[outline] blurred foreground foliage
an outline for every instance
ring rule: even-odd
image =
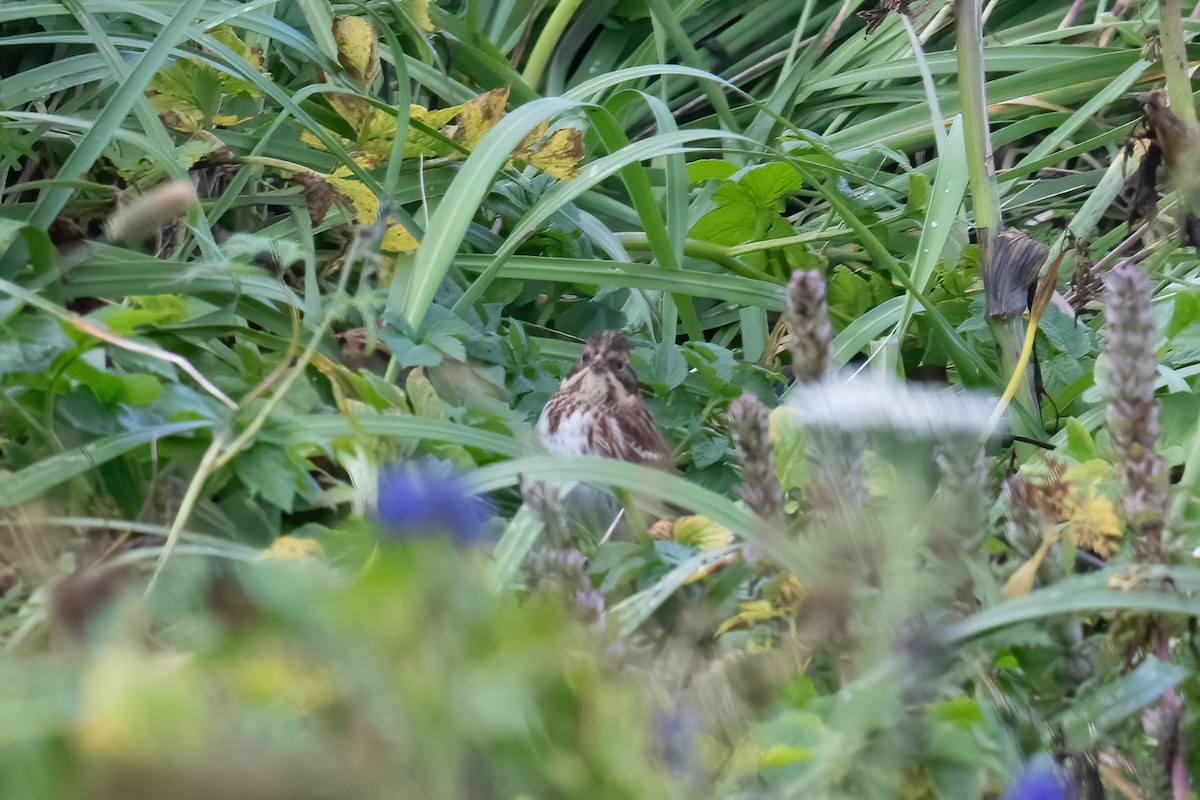
[[[6,797],[152,798],[157,797],[329,798],[436,797],[667,797],[666,777],[651,739],[651,716],[636,689],[624,682],[603,644],[569,619],[557,598],[534,598],[522,603],[486,587],[479,553],[463,553],[444,540],[382,546],[352,573],[301,554],[213,571],[205,560],[180,558],[149,605],[141,603],[142,583],[124,587],[74,631],[57,624],[50,651],[32,660],[3,661],[4,731],[0,759]],[[94,583],[61,589],[95,597]],[[61,597],[58,606],[90,598]]]

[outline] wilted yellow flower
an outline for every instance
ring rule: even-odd
[[[324,557],[323,547],[315,540],[284,535],[275,539],[270,548],[259,552],[258,560],[301,561],[312,559],[316,560]]]

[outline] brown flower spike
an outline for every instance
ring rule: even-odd
[[[735,441],[738,445],[742,470],[742,483],[738,490],[739,495],[749,508],[766,522],[778,526],[783,525],[782,490],[778,479],[769,436],[769,422],[767,409],[757,397],[750,393],[746,393],[729,405],[729,419]]]
[[[1154,381],[1157,366],[1154,351],[1155,332],[1151,309],[1151,285],[1148,275],[1127,260],[1113,268],[1107,277],[1106,323],[1104,329],[1108,367],[1108,391],[1107,422],[1114,449],[1119,458],[1118,471],[1122,487],[1125,513],[1134,533],[1132,548],[1134,559],[1142,564],[1162,562],[1162,532],[1169,499],[1166,464],[1155,448],[1159,430]]]
[[[797,381],[801,383],[809,383],[821,380],[830,372],[832,360],[832,331],[828,314],[825,283],[819,272],[798,270],[793,273],[787,289],[785,319],[790,335],[790,345],[793,372]]]

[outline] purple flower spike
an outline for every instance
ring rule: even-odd
[[[1030,761],[1016,781],[1003,796],[1003,800],[1067,800],[1067,793],[1051,761],[1044,756]]]
[[[384,530],[394,537],[449,535],[455,543],[471,544],[481,538],[484,526],[491,515],[486,501],[469,493],[460,475],[431,468],[429,464],[417,463],[389,467],[381,471],[378,486],[377,514]]]

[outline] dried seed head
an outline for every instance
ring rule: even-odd
[[[187,209],[198,201],[194,185],[189,181],[173,181],[160,184],[116,211],[107,221],[108,237],[115,242],[142,242],[159,231],[166,225],[186,213]]]
[[[825,284],[819,272],[798,270],[793,273],[787,289],[785,320],[791,336],[790,346],[793,372],[797,381],[803,383],[819,381],[830,372],[832,360],[832,330],[829,320]]]
[[[1040,269],[1048,254],[1048,248],[1019,230],[1007,229],[998,235],[992,244],[989,261],[984,270],[984,280],[986,315],[990,318],[1009,318],[1021,315],[1026,309],[1030,288],[1036,283]]]
[[[767,522],[777,525],[783,524],[782,491],[779,483],[769,438],[769,423],[767,409],[754,394],[746,393],[729,405],[729,418],[735,441],[739,448],[742,470],[742,483],[738,490],[739,495],[750,509]]]
[[[1159,431],[1154,382],[1157,366],[1154,350],[1154,325],[1151,309],[1151,286],[1149,276],[1127,260],[1113,268],[1107,276],[1106,323],[1104,329],[1108,367],[1108,391],[1107,422],[1114,449],[1120,459],[1118,470],[1122,485],[1125,512],[1136,533],[1132,547],[1135,560],[1142,563],[1156,563],[1162,560],[1161,543],[1162,527],[1168,503],[1167,467],[1155,448]]]

